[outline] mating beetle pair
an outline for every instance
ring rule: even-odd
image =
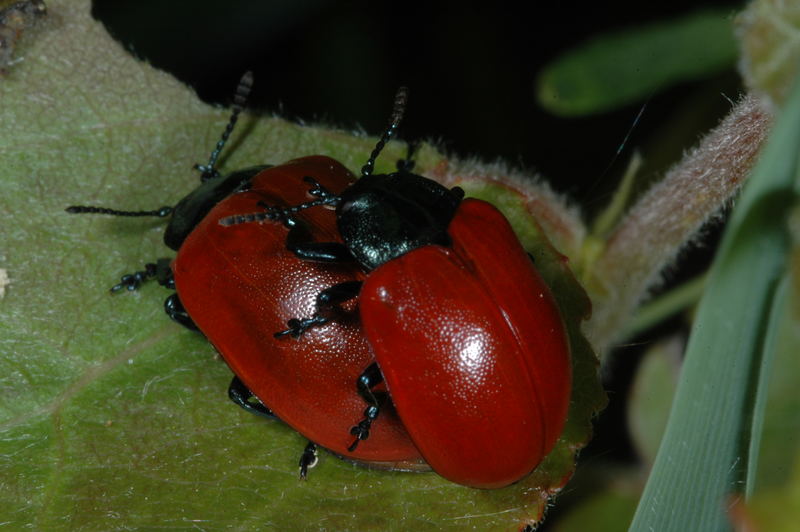
[[[220,352],[238,377],[231,386],[231,398],[246,408],[279,417],[310,440],[346,458],[404,468],[423,458],[438,474],[461,484],[484,488],[503,487],[527,475],[552,448],[563,428],[570,396],[571,374],[567,337],[554,300],[503,215],[491,205],[412,173],[408,163],[391,174],[373,174],[374,162],[399,125],[406,103],[406,91],[399,91],[390,123],[356,180],[338,162],[323,156],[306,157],[272,168],[258,167],[219,177],[214,165],[243,105],[251,79],[245,75],[235,98],[233,117],[203,173],[204,183],[171,210],[164,208],[149,214],[173,215],[164,241],[179,253],[171,266],[163,259],[120,283],[129,288],[152,276],[178,292],[167,300],[167,313],[182,324],[199,328]],[[313,462],[313,445],[309,445],[300,462],[303,470]],[[70,212],[101,212],[134,215],[105,209],[72,207]],[[259,204],[267,210],[252,215]]]

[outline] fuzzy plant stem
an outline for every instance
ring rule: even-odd
[[[708,134],[635,203],[610,234],[602,250],[588,272],[586,286],[594,306],[593,318],[586,324],[585,331],[601,356],[610,348],[636,309],[662,280],[661,272],[675,261],[681,249],[696,239],[703,225],[718,216],[724,207],[728,205],[746,178],[768,133],[771,117],[760,100],[752,96],[744,96],[721,123]]]

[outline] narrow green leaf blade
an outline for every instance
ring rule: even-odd
[[[764,365],[763,348],[772,313],[775,290],[785,268],[789,243],[786,228],[786,218],[790,204],[796,197],[797,152],[800,145],[800,87],[797,83],[732,217],[713,267],[691,336],[681,377],[664,439],[630,530],[724,530],[730,528],[725,510],[732,498],[744,493],[748,482],[749,452],[753,435],[750,430],[755,406],[756,388]]]

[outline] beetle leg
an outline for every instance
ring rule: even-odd
[[[371,426],[373,422],[377,417],[380,411],[380,401],[373,392],[373,388],[383,382],[383,377],[377,363],[373,363],[367,367],[357,380],[357,386],[359,394],[364,398],[368,405],[364,412],[364,419],[350,429],[350,433],[356,438],[347,450],[351,452],[355,450],[359,442],[368,438]]]
[[[344,244],[336,242],[308,242],[308,234],[301,224],[292,224],[287,237],[286,247],[300,259],[310,261],[330,263],[351,263],[355,260],[348,248]]]
[[[234,375],[228,389],[228,396],[234,403],[246,411],[252,414],[271,419],[278,419],[276,415],[260,401],[238,377]],[[300,478],[305,480],[309,469],[315,467],[318,461],[317,447],[314,442],[308,441],[298,463],[300,470]]]
[[[320,292],[317,296],[317,305],[321,307],[334,306],[354,298],[359,294],[363,281],[346,281],[332,286]]]
[[[310,241],[310,235],[307,228],[304,224],[298,222],[295,218],[289,216],[282,219],[285,226],[289,228],[286,244],[287,249],[303,260],[330,263],[351,263],[355,260],[345,244],[337,242],[316,242]]]
[[[412,141],[407,141],[407,151],[405,159],[399,159],[396,164],[396,167],[399,172],[411,173],[415,165],[415,160],[414,162],[413,157],[418,148],[420,143],[416,140]]]
[[[326,324],[330,319],[319,315],[315,315],[309,318],[296,319],[290,319],[287,323],[288,329],[274,333],[274,338],[280,338],[289,335],[295,338],[299,338],[303,334],[310,328]]]
[[[304,450],[299,461],[300,477],[303,481],[307,478],[308,469],[315,467],[318,462],[317,445],[313,442],[309,441]]]
[[[335,242],[314,242],[294,243],[287,240],[287,248],[299,258],[303,260],[319,262],[334,263],[353,263],[354,259],[348,248],[343,244]]]
[[[321,313],[357,296],[360,290],[362,283],[361,281],[347,281],[332,286],[320,292],[317,296],[316,300],[317,306],[323,312],[319,311],[309,318],[296,318],[290,319],[287,323],[288,329],[276,333],[273,335],[277,338],[289,335],[297,339],[310,328],[323,325],[329,322],[331,318]]]
[[[271,419],[277,419],[277,416],[261,402],[237,376],[234,376],[228,388],[228,396],[234,403],[249,413],[264,417]]]
[[[148,263],[144,265],[144,270],[135,272],[131,274],[126,274],[121,277],[119,283],[113,286],[110,290],[111,293],[115,293],[123,289],[130,291],[134,291],[140,287],[142,283],[156,276],[156,263]]]
[[[252,414],[271,419],[278,419],[273,412],[264,405],[236,375],[232,379],[228,389],[228,396],[234,403],[246,411]],[[308,441],[298,463],[300,470],[300,478],[305,480],[309,469],[315,467],[318,461],[317,447],[314,442]]]
[[[176,293],[174,293],[167,298],[164,303],[164,309],[168,316],[174,321],[192,331],[199,331],[199,329],[188,314]]]
[[[303,179],[304,181],[313,187],[308,191],[309,195],[322,199],[334,199],[338,201],[339,198],[338,195],[331,192],[318,182],[314,178],[306,175]]]
[[[160,285],[173,290],[175,289],[175,283],[172,269],[171,268],[172,259],[163,258],[157,259],[156,268],[156,279]]]
[[[110,290],[111,293],[115,293],[125,289],[129,291],[133,291],[139,288],[143,282],[156,278],[159,284],[168,288],[174,289],[174,281],[170,267],[171,259],[162,258],[158,259],[156,263],[148,263],[144,265],[144,270],[138,271],[131,274],[127,274],[122,276],[119,283],[113,286]]]
[[[293,206],[281,208],[275,206],[271,206],[261,201],[257,204],[267,210],[264,217],[273,220],[281,220],[290,219],[292,215],[303,210],[318,206],[336,206],[340,200],[340,196],[330,192],[312,178],[307,176],[303,179],[309,180],[313,187],[308,193],[318,199]]]

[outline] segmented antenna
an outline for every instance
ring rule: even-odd
[[[234,128],[238,120],[238,117],[244,108],[252,88],[253,82],[253,75],[251,71],[247,71],[240,80],[233,98],[231,117],[213,151],[211,152],[208,163],[205,165],[195,164],[194,168],[201,172],[201,180],[205,181],[220,175],[215,166],[219,156]]]
[[[267,220],[281,220],[285,223],[291,220],[291,215],[308,208],[325,205],[337,205],[341,199],[340,195],[331,194],[310,177],[305,177],[304,180],[315,186],[309,193],[318,199],[288,208],[280,209],[274,208],[264,205],[268,210],[264,212],[238,214],[225,217],[218,220],[218,224],[224,226],[230,226]],[[375,161],[387,142],[391,139],[403,118],[408,100],[408,88],[403,86],[398,89],[395,96],[392,113],[387,127],[378,141],[367,162],[362,168],[362,178],[371,175],[374,168]],[[407,167],[409,168],[414,164],[412,163]]]
[[[389,124],[374,148],[367,162],[362,168],[361,172],[363,177],[371,175],[374,168],[375,160],[386,144],[393,136],[403,117],[407,104],[409,91],[407,87],[401,86],[397,91],[394,101],[393,108]]]
[[[330,205],[334,205],[340,200],[339,196],[330,195],[322,198],[291,207],[280,209],[272,208],[267,205],[260,205],[270,210],[262,212],[239,214],[224,217],[218,220],[218,224],[224,226],[240,225],[245,223],[260,222],[266,220],[281,220],[286,221],[294,214],[303,210],[317,206]]]
[[[70,206],[65,209],[67,213],[76,214],[82,214],[86,213],[95,214],[105,214],[117,216],[132,217],[144,217],[148,216],[159,217],[165,217],[171,214],[173,210],[173,206],[165,206],[155,210],[145,211],[126,211],[94,206]]]
[[[235,215],[224,217],[218,220],[218,224],[224,226],[229,226],[238,225],[246,223],[258,222],[266,220],[272,220],[276,219],[276,214],[269,212],[259,212],[255,213],[250,213]]]

